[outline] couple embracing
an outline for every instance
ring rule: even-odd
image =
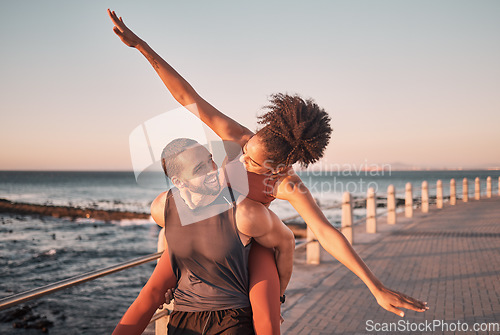
[[[306,166],[320,159],[330,139],[331,129],[329,115],[312,100],[304,100],[296,95],[278,94],[272,95],[267,113],[260,117],[261,130],[254,133],[222,113],[203,99],[183,77],[126,26],[120,16],[108,10],[109,15],[114,24],[113,30],[125,44],[140,51],[150,63],[175,99],[183,106],[196,106],[197,116],[215,132],[224,142],[236,144],[239,150],[235,153],[228,150],[228,157],[220,168],[215,164],[209,151],[194,140],[182,138],[169,142],[162,153],[162,168],[174,186],[170,191],[161,193],[153,202],[151,208],[152,217],[165,230],[166,248],[151,277],[120,321],[113,334],[141,334],[159,305],[163,304],[166,291],[173,289],[174,307],[168,326],[168,334],[280,334],[280,305],[285,299],[284,293],[291,276],[293,264],[294,238],[292,233],[267,206],[276,198],[289,201],[313,231],[324,248],[362,280],[382,307],[400,316],[404,315],[400,308],[423,311],[427,309],[425,303],[385,287],[364,263],[341,233],[330,224],[292,167],[296,162]],[[230,173],[239,166],[244,166],[247,189],[241,190]]]

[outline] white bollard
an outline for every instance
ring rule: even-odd
[[[376,197],[374,189],[370,187],[367,192],[366,211],[367,215],[366,224],[366,232],[369,233],[376,233],[377,229],[376,228]]]
[[[442,181],[440,180],[438,180],[436,186],[437,186],[436,191],[436,205],[439,209],[443,208],[443,192]]]
[[[480,181],[479,177],[476,177],[475,182],[475,200],[480,200]]]
[[[452,178],[450,181],[450,205],[455,205],[456,203],[456,183],[455,179]]]
[[[408,182],[405,187],[405,217],[410,218],[413,216],[413,201],[412,188],[412,184]],[[499,182],[500,184],[500,179]]]
[[[311,229],[310,229],[308,225],[307,230],[307,236],[306,240],[308,243],[306,246],[306,263],[309,264],[320,264],[320,245]]]
[[[396,222],[396,206],[395,195],[395,191],[394,184],[393,186],[392,184],[388,186],[387,193],[387,211],[388,209],[387,218],[387,223],[390,224],[395,224]]]
[[[468,202],[468,180],[469,179],[465,178],[463,180],[463,202]]]
[[[352,246],[353,242],[353,237],[352,216],[353,218],[352,211],[351,196],[349,192],[344,192],[342,200],[342,207],[341,228],[341,232],[349,242]]]
[[[487,198],[491,198],[492,196],[492,185],[491,178],[489,175],[487,178],[486,192]]]
[[[429,210],[429,202],[428,189],[428,185],[427,181],[423,181],[422,183],[421,190],[421,209],[423,213],[427,213]]]

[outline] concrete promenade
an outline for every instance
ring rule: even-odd
[[[396,226],[385,225],[385,217],[379,218],[377,234],[364,234],[365,224],[355,227],[354,248],[373,271],[387,287],[428,302],[429,310],[424,313],[405,310],[406,316],[402,319],[380,307],[363,282],[323,250],[321,265],[306,265],[304,251],[297,251],[294,271],[287,293],[287,300],[282,310],[285,321],[282,326],[282,334],[488,334],[500,334],[498,328],[494,331],[471,331],[476,323],[500,323],[500,197],[494,195],[492,199],[470,200],[466,204],[459,199],[454,207],[445,202],[443,210],[431,205],[428,213],[421,213],[420,209],[414,210],[414,217],[409,219],[400,214]],[[416,329],[432,323],[447,322],[449,330],[460,325],[453,331],[444,331],[447,327]],[[390,323],[396,323],[402,331],[386,331],[381,327],[388,327]],[[470,331],[458,331],[466,329],[465,323]],[[375,322],[379,330],[375,331]]]

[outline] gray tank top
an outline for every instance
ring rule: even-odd
[[[235,220],[235,202],[232,192],[229,188],[225,188],[214,202],[205,207],[192,210],[186,205],[180,196],[178,189],[174,188],[168,192],[165,209],[165,232],[172,268],[177,278],[178,284],[174,293],[174,310],[193,312],[250,307],[249,297],[248,259],[250,243],[244,247],[239,236]],[[221,213],[210,216],[208,219],[197,220],[196,217],[207,218],[207,212]],[[191,223],[182,225],[186,222]]]

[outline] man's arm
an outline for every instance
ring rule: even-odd
[[[325,250],[348,268],[364,282],[376,299],[380,306],[400,316],[404,316],[404,313],[396,307],[401,307],[417,311],[425,311],[427,308],[424,303],[401,293],[386,288],[362,260],[342,234],[331,225],[318,206],[307,188],[296,174],[285,177],[278,187],[277,196],[279,199],[288,200],[301,216],[314,233]]]
[[[285,225],[281,221],[273,212],[269,210],[262,204],[249,199],[246,199],[237,204],[236,217],[236,222],[239,232],[247,236],[252,237],[260,244],[265,247],[275,249],[276,263],[280,281],[280,295],[283,295],[290,280],[293,268],[293,255],[295,247],[295,241],[294,236],[290,229]]]
[[[148,325],[156,309],[165,302],[165,294],[169,288],[174,288],[177,284],[177,280],[172,270],[168,250],[167,244],[166,248],[150,278],[141,291],[139,295],[126,312],[113,332],[113,335],[140,335]]]
[[[156,309],[165,302],[165,294],[168,290],[176,287],[177,283],[177,279],[172,269],[167,242],[163,238],[164,251],[158,262],[152,275],[141,291],[139,295],[126,312],[114,330],[113,335],[141,334],[147,326]],[[162,192],[153,202],[151,206],[151,215],[158,225],[164,227],[164,211],[167,192]]]
[[[181,105],[185,106],[203,122],[209,126],[222,140],[227,140],[237,142],[243,146],[253,134],[250,130],[219,111],[200,96],[188,82],[163,59],[144,41],[134,34],[114,12],[108,9],[108,13],[114,24],[113,30],[127,46],[135,48],[143,54],[153,67],[171,94]],[[189,106],[194,104],[194,109]]]

